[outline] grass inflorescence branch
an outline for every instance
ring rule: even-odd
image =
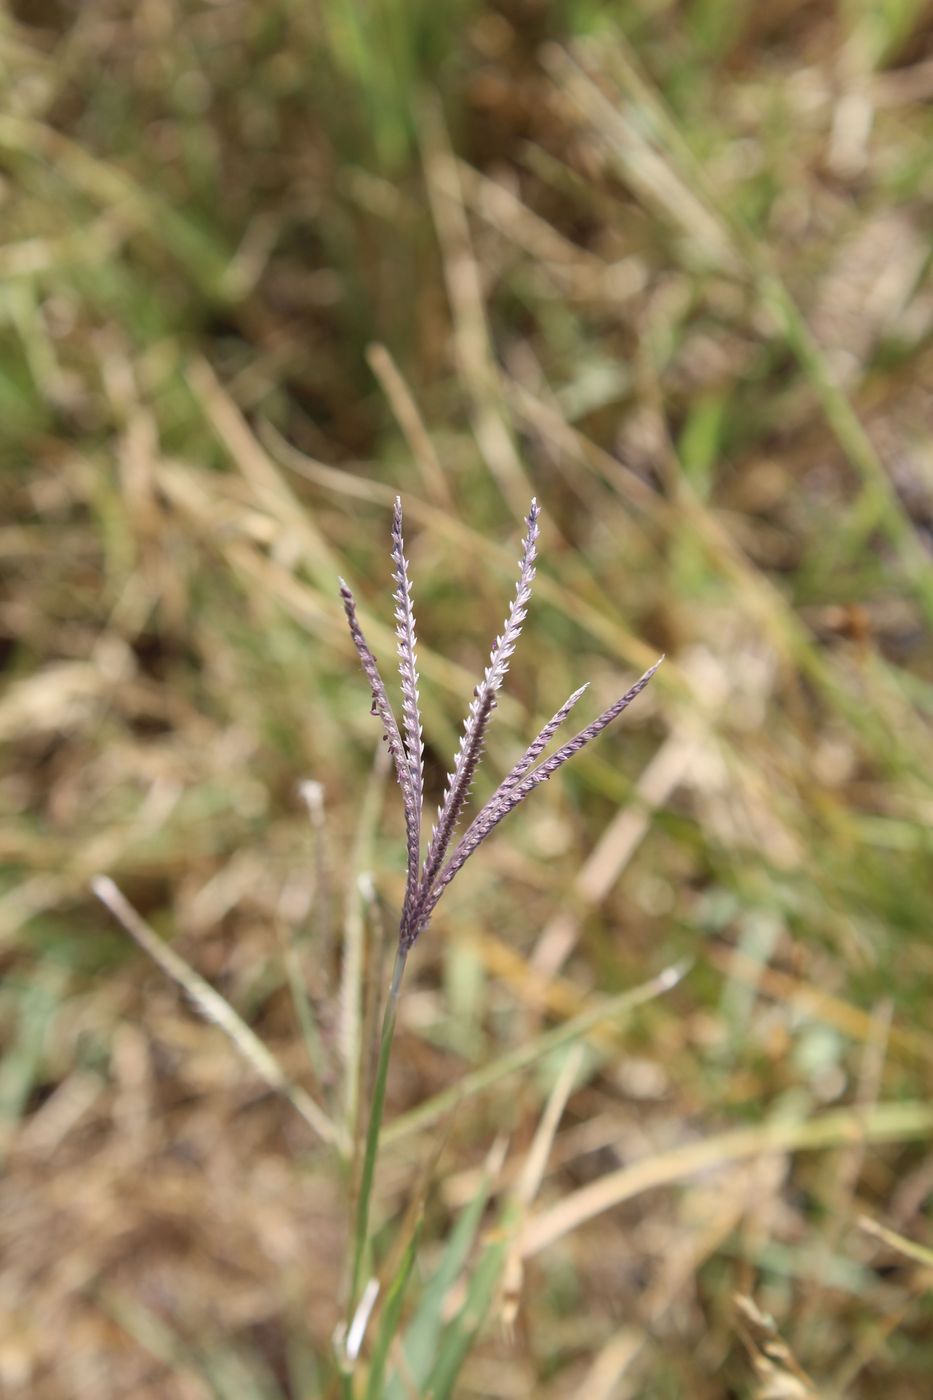
[[[422,863],[421,852],[423,753],[413,603],[404,546],[401,499],[396,497],[392,529],[392,550],[396,631],[402,698],[402,728],[397,722],[375,659],[362,633],[351,591],[341,579],[340,589],[351,633],[373,694],[373,711],[381,720],[403,794],[407,836],[407,879],[399,929],[399,949],[406,954],[427,926],[445,888],[500,821],[625,710],[649,682],[661,661],[650,668],[612,705],[548,758],[541,758],[548,744],[584,693],[586,685],[575,691],[551,718],[450,851],[482,755],[487,728],[527,613],[534,578],[541,511],[533,498],[528,514],[515,594],[502,631],[496,639],[484,675],[475,690],[464,724],[459,746]]]

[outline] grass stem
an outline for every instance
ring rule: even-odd
[[[348,1330],[360,1297],[368,1241],[370,1208],[376,1161],[385,1100],[385,1093],[401,983],[407,959],[407,951],[399,945],[384,1013],[358,1193],[356,1205],[352,1246],[353,1256],[348,1312]]]

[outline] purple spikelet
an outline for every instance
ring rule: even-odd
[[[401,682],[403,730],[398,726],[376,663],[360,627],[352,594],[341,579],[340,589],[352,637],[373,693],[373,713],[380,717],[402,791],[406,818],[408,866],[399,937],[403,954],[407,952],[428,923],[445,888],[498,823],[627,708],[648,683],[661,662],[651,667],[622,697],[548,758],[540,759],[549,742],[584,693],[586,685],[575,691],[550,719],[474,819],[444,864],[482,754],[486,731],[525,617],[534,577],[540,514],[535,500],[531,500],[514,599],[467,714],[457,754],[423,863],[419,859],[423,784],[422,731],[419,702],[415,622],[403,540],[401,500],[396,498],[392,532],[392,549],[396,635]]]
[[[384,739],[395,764],[397,779],[402,790],[408,836],[409,852],[413,847],[417,853],[420,840],[420,808],[417,804],[409,759],[374,656],[365,639],[357,617],[355,601],[345,580],[339,579],[340,591],[350,632],[372,691],[372,713],[380,718],[384,727]],[[417,879],[417,857],[416,853],[415,867]]]
[[[504,780],[498,790],[497,795],[512,787],[537,760],[557,730],[563,723],[590,685],[586,682],[571,695],[547,723]]]
[[[529,772],[525,760],[540,741],[535,741],[522,760],[484,806],[465,833],[422,904],[420,912],[426,926],[443,891],[477,848],[499,822],[513,810],[541,783],[547,780],[576,753],[589,743],[641,693],[661,664],[663,656],[616,702],[551,756]],[[575,696],[571,698],[561,710],[568,713]],[[556,716],[542,732],[556,728]]]
[[[540,514],[536,499],[532,499],[528,517],[515,595],[501,635],[497,637],[483,679],[477,687],[466,718],[453,770],[448,776],[447,786],[426,854],[422,884],[423,895],[428,891],[449,847],[480,759],[486,730],[495,702],[495,694],[501,687],[525,619],[534,577]]]
[[[396,586],[394,597],[398,659],[401,682],[404,741],[412,791],[412,802],[417,814],[417,826],[408,825],[408,887],[406,893],[406,906],[410,905],[416,892],[420,861],[420,827],[422,807],[423,772],[423,753],[422,730],[419,702],[415,623],[407,561],[405,557],[402,529],[402,505],[400,497],[396,497],[392,533],[393,576]]]

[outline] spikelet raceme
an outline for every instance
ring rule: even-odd
[[[403,797],[407,842],[407,879],[399,932],[400,949],[406,953],[426,927],[443,892],[470,857],[502,819],[623,712],[649,682],[663,659],[655,663],[610,707],[547,758],[540,758],[551,739],[585,692],[586,684],[573,693],[548,721],[451,850],[451,846],[482,754],[486,732],[527,612],[535,571],[540,513],[534,498],[529,509],[515,594],[501,634],[496,638],[485,673],[477,686],[464,723],[460,744],[422,863],[421,854],[421,824],[423,795],[422,726],[419,703],[414,612],[403,539],[401,499],[396,497],[392,531],[392,551],[397,647],[402,696],[402,729],[394,716],[378,666],[360,627],[352,592],[341,579],[340,590],[352,637],[372,691],[372,712],[380,718]]]

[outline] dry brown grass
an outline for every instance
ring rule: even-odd
[[[334,584],[345,573],[382,657],[393,650],[378,541],[402,490],[419,593],[429,796],[438,795],[465,697],[510,583],[516,514],[536,491],[545,510],[548,563],[489,746],[492,774],[505,773],[527,732],[590,676],[594,711],[663,649],[670,659],[636,715],[492,841],[415,954],[390,1081],[390,1122],[587,1009],[689,955],[694,971],[673,993],[592,1031],[572,1094],[550,1059],[498,1080],[429,1128],[389,1132],[379,1175],[379,1220],[399,1222],[444,1131],[426,1195],[423,1279],[500,1138],[496,1192],[525,1191],[502,1297],[455,1391],[465,1397],[769,1396],[782,1376],[825,1396],[917,1400],[933,1367],[930,1321],[930,924],[933,295],[930,279],[930,7],[740,6],[728,40],[712,5],[626,6],[596,22],[587,5],[463,5],[441,25],[427,4],[355,48],[340,5],[48,2],[0,22],[4,238],[0,253],[0,467],[3,471],[0,826],[0,1392],[19,1397],[298,1398],[335,1394],[329,1367],[345,1264],[345,1182],[307,1124],[128,942],[89,893],[93,876],[108,873],[170,946],[227,999],[305,1093],[327,1107],[340,1093],[339,954],[348,925],[367,937],[399,907],[403,842]],[[319,1030],[318,1062],[307,1051],[291,990],[300,981]],[[323,786],[323,838],[297,791],[307,777]]]

